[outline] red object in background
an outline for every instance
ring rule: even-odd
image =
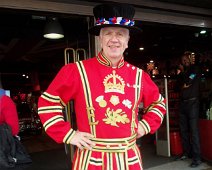
[[[180,155],[183,153],[182,145],[181,140],[180,133],[178,132],[170,132],[170,145],[171,155],[175,156]]]
[[[212,161],[212,132],[211,134],[212,126],[212,120],[200,119],[199,122],[200,138],[201,156],[202,154],[203,159],[210,161]]]
[[[26,94],[25,93],[21,93],[20,96],[21,101],[24,102],[26,99]]]

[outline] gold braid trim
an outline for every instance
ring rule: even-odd
[[[160,105],[164,105],[164,101],[163,103],[164,97],[163,99],[162,95],[160,95],[158,100],[152,103],[146,108],[144,108],[144,113],[149,112],[151,110],[153,110],[151,109],[157,105],[162,104]]]

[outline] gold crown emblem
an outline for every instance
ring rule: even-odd
[[[108,76],[105,77],[105,78],[103,82],[103,83],[105,87],[105,93],[112,92],[117,92],[123,94],[124,94],[125,81],[124,83],[123,79],[124,78],[122,78],[118,75],[116,73],[114,69],[111,75],[110,73]]]

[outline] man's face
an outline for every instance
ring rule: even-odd
[[[186,67],[190,66],[190,60],[188,56],[187,55],[183,55],[185,56],[182,56],[182,62],[183,66],[187,66]]]
[[[126,48],[128,48],[129,34],[129,30],[125,28],[115,27],[105,27],[100,30],[100,34],[99,38],[101,47],[103,49],[103,53],[108,59],[112,60],[116,58],[121,58]]]

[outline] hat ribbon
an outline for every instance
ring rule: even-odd
[[[135,22],[132,20],[127,19],[122,17],[112,17],[114,18],[110,18],[107,20],[104,18],[100,18],[102,19],[98,18],[96,21],[96,25],[98,26],[100,25],[111,24],[111,25],[115,24],[129,26],[133,26]]]

